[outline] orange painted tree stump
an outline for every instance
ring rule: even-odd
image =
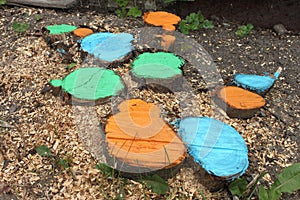
[[[79,37],[83,38],[91,34],[93,34],[93,30],[88,28],[77,28],[77,29],[73,31],[73,34]]]
[[[257,94],[241,88],[233,86],[226,86],[228,87],[224,87],[217,92],[217,98],[218,98],[217,102],[222,108],[226,110],[226,112],[229,117],[244,118],[249,118],[253,116],[257,111],[260,108],[264,106],[266,102],[264,98]],[[227,104],[227,109],[226,107]]]
[[[168,31],[175,31],[176,27],[174,25],[178,24],[181,20],[182,19],[178,16],[174,14],[162,11],[159,11],[155,12],[148,12],[144,14],[143,18],[146,23],[156,26],[162,26],[162,28]]]
[[[120,112],[110,117],[107,122],[105,129],[108,146],[108,151],[111,156],[115,158],[123,164],[131,166],[135,169],[138,168],[139,172],[135,170],[134,173],[154,171],[162,169],[169,169],[182,163],[185,158],[186,152],[185,145],[170,126],[164,122],[162,118],[160,118],[160,111],[158,107],[152,103],[148,103],[139,99],[132,99],[123,102],[118,106]],[[126,172],[133,172],[129,170]]]
[[[143,18],[146,23],[149,24],[156,26],[160,26],[166,31],[165,33],[161,35],[156,35],[162,39],[161,44],[161,45],[165,51],[168,51],[171,45],[173,45],[176,39],[176,37],[172,35],[172,32],[176,30],[176,29],[175,25],[179,23],[181,20],[182,19],[178,16],[174,14],[162,11],[159,11],[155,12],[145,12]]]

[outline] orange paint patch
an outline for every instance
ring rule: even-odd
[[[163,35],[157,35],[157,37],[160,37],[162,39],[161,44],[161,46],[165,49],[163,50],[168,50],[173,43],[174,45],[174,43],[176,39],[176,37],[171,35],[161,34]]]
[[[228,86],[223,88],[218,92],[218,97],[228,104],[230,107],[242,110],[247,110],[259,108],[264,106],[266,102],[264,98],[257,94],[241,88],[232,86]]]
[[[162,26],[163,28],[164,29],[168,31],[173,31],[177,28],[174,25],[178,24],[180,22],[181,18],[179,16],[166,12],[160,11],[158,12],[149,12],[144,14],[143,18],[146,23],[151,24],[155,26]]]
[[[73,34],[82,38],[87,36],[93,33],[93,30],[92,30],[88,28],[79,28],[75,30],[74,29]]]
[[[176,165],[182,162],[185,157],[185,146],[170,126],[163,121],[160,117],[160,109],[154,104],[145,102],[139,99],[132,99],[123,102],[118,106],[120,112],[110,117],[107,122],[105,129],[109,152],[112,155],[119,159],[124,161],[128,164],[135,166],[141,166],[155,168],[161,168],[172,165]]]

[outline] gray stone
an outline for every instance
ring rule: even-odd
[[[273,26],[273,30],[279,35],[282,35],[287,33],[288,32],[284,25],[282,24],[277,24]]]
[[[233,196],[232,200],[238,200],[240,199],[236,196]]]
[[[156,10],[156,1],[154,0],[145,0],[144,6],[146,10]]]
[[[15,112],[17,110],[18,106],[16,104],[12,104],[9,109],[9,113],[11,114]]]

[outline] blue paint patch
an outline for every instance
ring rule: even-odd
[[[173,126],[177,128],[181,127],[180,126],[180,123],[181,119],[179,118],[175,118],[174,121],[170,121],[169,123]]]
[[[133,40],[133,36],[131,34],[125,33],[115,34],[107,32],[105,33],[98,33],[92,34],[88,36],[81,40],[81,47],[82,49],[90,54],[94,55],[96,58],[110,62],[117,60],[125,56],[133,50],[133,45],[132,47],[131,41]]]
[[[236,178],[241,175],[244,174],[249,165],[248,158],[248,151],[244,140],[238,132],[232,127],[220,121],[206,117],[188,117],[181,120],[178,132],[179,135],[188,148],[190,154],[194,159],[198,163],[209,173],[221,177],[229,177],[232,179]]]
[[[59,49],[58,47],[57,51],[60,55],[61,56],[64,54],[66,54],[66,52],[63,48]]]
[[[88,36],[84,38],[80,41],[81,45],[81,49],[89,53],[89,54],[93,54],[94,49],[98,47],[102,42],[109,38],[114,36],[114,34],[109,32],[103,32],[101,33],[95,33]]]
[[[273,78],[269,76],[263,76],[248,74],[236,74],[234,77],[234,83],[238,86],[255,91],[258,93],[261,93],[266,91],[271,88],[277,78],[278,78],[279,74],[275,74],[275,77]]]
[[[98,46],[93,50],[93,55],[98,58],[106,61],[111,62],[119,59],[131,52],[133,49],[131,42],[133,40],[133,36],[131,34],[125,33],[119,33],[121,34],[116,34],[112,37],[109,38],[104,41]]]

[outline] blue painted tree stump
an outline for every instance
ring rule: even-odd
[[[103,32],[99,33],[95,33],[87,36],[81,40],[81,49],[92,55],[96,58],[104,61],[105,62],[110,62],[122,60],[124,58],[134,49],[131,43],[133,39],[132,35],[128,33],[122,33],[116,34],[108,32]]]
[[[187,147],[190,155],[194,158],[195,162],[199,164],[210,174],[230,180],[240,176],[245,173],[249,163],[248,160],[247,147],[243,138],[234,128],[220,121],[206,117],[186,117],[180,123],[178,133]]]
[[[280,74],[282,69],[280,68],[273,74],[275,75],[265,75],[263,76],[251,74],[235,74],[234,77],[233,83],[241,87],[255,92],[259,94],[263,94],[267,92],[274,84],[275,82],[278,78]]]

